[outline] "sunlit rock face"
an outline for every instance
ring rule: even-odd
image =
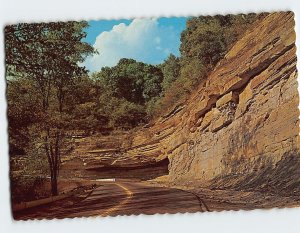
[[[209,185],[216,188],[270,188],[280,186],[284,189],[299,190],[300,183],[299,140],[299,113],[298,109],[299,99],[297,88],[296,51],[293,13],[289,12],[271,14],[250,28],[245,34],[232,48],[209,76],[207,82],[200,86],[185,106],[179,106],[152,126],[139,132],[132,140],[135,154],[143,154],[143,150],[147,150],[144,156],[155,156],[158,161],[166,156],[170,158],[169,172],[170,180],[175,183],[195,181],[202,185]]]
[[[270,14],[252,26],[245,34],[232,48],[209,76],[206,82],[199,86],[187,102],[174,108],[171,112],[156,121],[135,132],[122,136],[112,147],[117,144],[119,155],[113,158],[107,154],[107,166],[141,166],[168,158],[170,162],[168,166],[170,182],[174,184],[192,183],[193,185],[206,186],[214,188],[253,189],[299,193],[300,186],[299,119],[297,81],[295,36],[294,27],[294,15],[290,11]],[[86,167],[93,168],[100,166],[104,156],[96,156],[97,152],[89,151],[92,153],[86,153]]]

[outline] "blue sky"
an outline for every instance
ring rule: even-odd
[[[120,58],[130,58],[147,63],[154,64],[159,64],[168,57],[170,52],[179,57],[180,36],[181,32],[186,28],[186,17],[174,18],[144,19],[122,20],[111,20],[89,21],[90,27],[86,28],[87,36],[83,41],[90,43],[100,53],[87,58],[83,65],[85,65],[91,72],[98,71],[105,66],[112,66],[116,65]]]

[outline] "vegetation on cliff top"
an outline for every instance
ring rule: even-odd
[[[147,122],[165,114],[179,104],[185,101],[198,84],[206,79],[209,73],[224,56],[231,46],[260,15],[253,14],[242,15],[210,16],[192,17],[187,22],[187,28],[182,33],[180,50],[181,56],[177,57],[172,54],[161,64],[155,66],[146,64],[129,59],[121,59],[115,67],[105,67],[92,75],[92,79],[88,79],[94,86],[98,95],[95,103],[97,111],[106,116],[105,125],[112,129],[129,129],[137,126],[141,123]]]

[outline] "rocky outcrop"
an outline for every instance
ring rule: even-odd
[[[299,119],[297,81],[295,36],[294,27],[294,15],[290,12],[279,12],[270,14],[255,24],[232,48],[209,76],[206,82],[200,86],[185,104],[179,106],[150,126],[146,126],[139,131],[130,135],[123,141],[120,147],[128,160],[141,162],[158,161],[168,158],[170,162],[169,167],[169,180],[175,184],[189,181],[213,188],[229,188],[246,189],[265,188],[269,189],[281,187],[285,190],[300,191]]]
[[[107,136],[96,135],[88,137],[73,137],[74,150],[69,155],[62,158],[62,164],[60,174],[60,178],[78,178],[101,179],[114,178],[146,180],[151,179],[168,174],[168,169],[169,161],[167,157],[159,161],[156,160],[156,154],[152,152],[147,157],[142,153],[147,153],[147,150],[154,150],[154,147],[150,145],[145,145],[139,149],[131,146],[131,142],[132,138],[130,134],[122,132],[123,133],[114,133],[113,135]]]
[[[289,12],[271,13],[258,23],[237,42],[211,74],[205,84],[201,86],[186,104],[166,119],[162,119],[153,126],[140,132],[133,140],[134,149],[136,154],[143,154],[142,150],[151,144],[151,153],[158,152],[157,160],[168,157],[170,161],[169,170],[170,179],[176,183],[195,180],[205,185],[209,184],[214,187],[241,187],[242,183],[251,189],[267,183],[271,186],[273,178],[287,180],[299,189],[300,185],[300,168],[292,168],[294,163],[300,165],[299,158],[299,112],[298,108],[299,100],[297,88],[296,51],[293,13]],[[283,177],[278,177],[281,171]],[[291,174],[285,174],[288,170]]]

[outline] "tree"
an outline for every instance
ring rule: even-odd
[[[40,102],[39,109],[40,120],[35,122],[35,133],[37,133],[43,144],[44,151],[47,156],[51,179],[52,195],[58,195],[57,184],[57,179],[59,172],[61,158],[64,139],[64,129],[68,128],[70,116],[65,112],[64,107],[65,100],[68,89],[72,87],[76,78],[85,74],[86,72],[85,68],[77,65],[94,51],[91,46],[81,41],[85,36],[83,29],[89,25],[85,22],[58,22],[60,23],[18,24],[5,27],[5,37],[6,69],[8,80],[18,76],[22,79],[31,81],[32,82]]]
[[[108,92],[113,96],[117,98],[124,98],[128,101],[138,104],[144,104],[151,99],[151,98],[160,94],[162,89],[161,84],[163,77],[163,75],[161,71],[158,67],[140,62],[130,59],[123,58],[119,61],[117,65],[111,68],[107,67],[102,68],[100,72],[93,74],[94,78],[102,88]]]
[[[171,110],[177,105],[185,101],[191,93],[200,83],[205,82],[210,73],[229,50],[234,43],[256,19],[265,15],[247,14],[241,14],[237,15],[224,15],[192,17],[187,20],[186,29],[182,32],[181,37],[180,51],[181,55],[179,59],[172,55],[160,66],[164,75],[162,98],[153,103],[152,101],[151,108],[155,110],[157,116],[157,112],[163,113],[162,112]]]
[[[217,62],[221,60],[229,49],[237,39],[256,19],[258,16],[255,14],[240,14],[238,15],[229,15],[203,16],[190,18],[187,22],[187,28],[182,32],[180,50],[182,58],[182,66],[184,66],[192,60],[199,60],[208,70],[212,70],[217,63]]]
[[[174,81],[179,77],[180,71],[180,59],[175,56],[176,55],[170,54],[169,57],[160,65],[163,75],[163,80],[162,85],[164,90],[167,90]]]
[[[98,109],[96,115],[103,119],[104,115],[109,120],[109,124],[111,128],[129,129],[135,127],[141,123],[146,122],[149,117],[147,116],[146,109],[149,102],[160,95],[162,91],[162,86],[163,74],[160,68],[156,66],[138,62],[132,59],[122,58],[115,67],[105,67],[101,69],[101,71],[93,74],[92,79],[95,85],[97,100],[96,108]]]
[[[20,155],[25,153],[25,149],[29,147],[30,141],[30,134],[28,134],[28,128],[33,124],[40,122],[41,118],[41,114],[40,110],[41,107],[37,92],[32,81],[32,80],[17,78],[13,80],[7,80],[7,88],[8,112],[8,116],[9,146],[10,154]]]

